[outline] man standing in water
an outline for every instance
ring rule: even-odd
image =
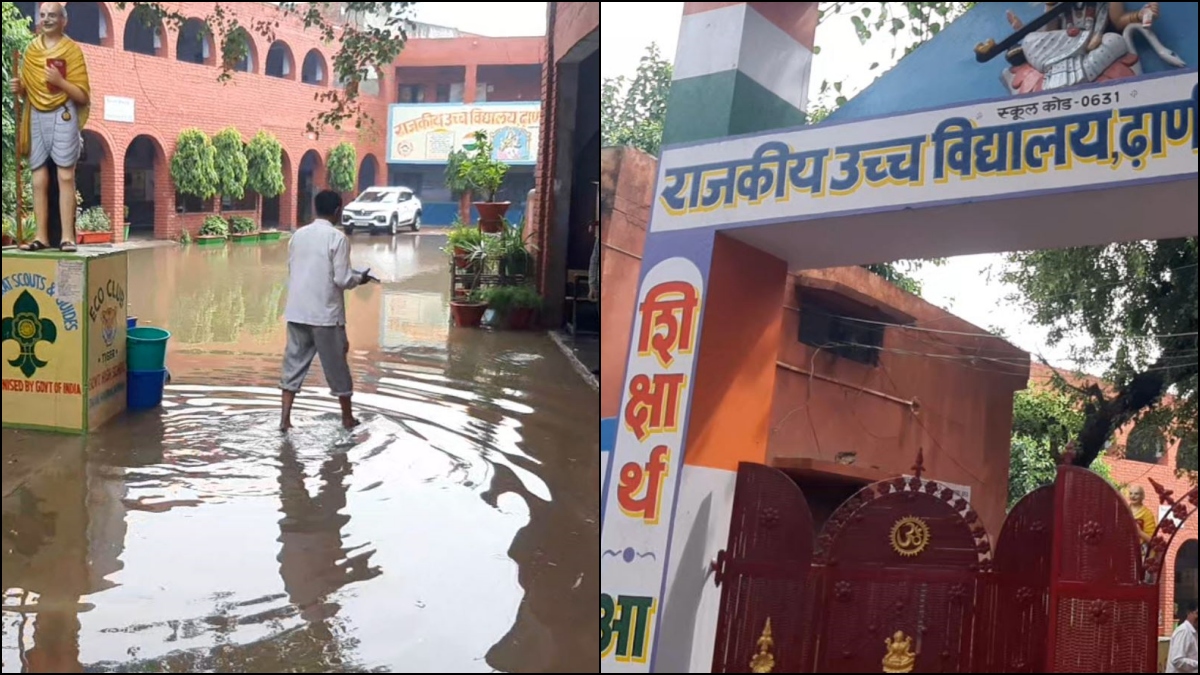
[[[326,189],[315,196],[314,203],[317,218],[313,223],[302,227],[291,237],[289,244],[289,285],[284,317],[287,323],[287,344],[284,356],[280,386],[282,390],[282,410],[281,431],[291,429],[291,410],[296,394],[300,389],[314,357],[318,355],[332,395],[340,400],[343,427],[350,429],[358,424],[351,411],[352,379],[347,360],[349,346],[346,334],[344,292],[372,280],[368,271],[354,271],[350,265],[350,246],[347,237],[334,226],[342,207],[340,194]]]
[[[81,131],[88,119],[90,100],[90,86],[84,55],[79,45],[64,33],[67,22],[67,12],[62,2],[42,2],[39,9],[40,34],[28,47],[12,85],[15,96],[27,98],[17,125],[17,155],[27,157],[33,180],[36,235],[33,241],[22,246],[23,250],[37,251],[49,247],[50,209],[58,209],[61,217],[61,251],[74,251],[76,196],[75,166],[82,151]],[[48,204],[52,179],[58,182],[59,204]],[[55,176],[50,175],[50,161],[55,165]]]

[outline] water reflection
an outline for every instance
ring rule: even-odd
[[[131,308],[145,323],[167,326],[175,334],[169,359],[176,385],[169,388],[163,410],[129,416],[85,440],[3,432],[5,453],[23,448],[57,453],[53,466],[5,494],[3,502],[4,671],[150,670],[472,672],[595,672],[594,598],[598,593],[595,395],[577,379],[543,335],[450,330],[444,320],[448,297],[437,237],[355,238],[354,264],[372,267],[387,283],[355,291],[347,306],[361,429],[347,436],[337,424],[337,408],[314,371],[293,412],[298,427],[286,439],[276,432],[278,359],[283,341],[272,296],[286,266],[286,245],[221,251],[157,249],[130,256]]]

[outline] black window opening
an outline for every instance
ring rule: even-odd
[[[837,311],[813,301],[802,299],[800,308],[799,341],[804,344],[865,365],[877,366],[883,341],[884,325],[848,315],[843,311]]]
[[[1162,429],[1149,420],[1142,420],[1137,423],[1127,438],[1125,458],[1134,461],[1156,465],[1166,452],[1166,441]]]

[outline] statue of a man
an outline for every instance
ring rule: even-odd
[[[50,180],[58,180],[62,234],[60,250],[74,252],[76,201],[75,167],[82,150],[81,131],[87,121],[90,102],[90,86],[84,55],[79,45],[64,33],[68,18],[64,4],[56,2],[40,3],[38,22],[40,33],[26,50],[19,72],[12,82],[14,93],[26,99],[19,122],[17,143],[19,156],[26,156],[33,176],[34,204],[37,229],[36,239],[22,246],[23,250],[37,251],[48,247],[50,214],[48,200]],[[56,166],[56,176],[50,176],[49,160]]]

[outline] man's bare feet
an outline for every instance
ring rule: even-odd
[[[344,417],[342,421],[343,426],[345,429],[350,430],[359,425],[361,423],[357,419],[352,417],[346,418]]]
[[[281,421],[280,427],[280,431],[284,433],[288,432],[292,427],[290,420],[286,420]]]

